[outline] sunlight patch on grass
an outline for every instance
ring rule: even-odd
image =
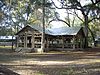
[[[96,63],[100,63],[100,60],[94,59],[95,60],[91,59],[79,59],[81,60],[69,61],[38,61],[26,60],[27,61],[23,60],[25,61],[22,60],[18,61],[14,61],[7,63],[3,63],[5,66],[6,64],[9,65],[7,64],[12,65],[30,65],[28,64],[33,65],[86,65]]]
[[[13,46],[0,46],[0,48],[11,48]]]

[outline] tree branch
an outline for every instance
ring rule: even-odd
[[[88,21],[88,23],[89,23],[96,19],[100,20],[100,16],[99,18],[95,17]]]
[[[56,20],[61,21],[65,23],[70,27],[70,23],[69,25],[66,21],[59,19]],[[56,21],[54,19],[50,21],[49,20],[48,26],[52,21]]]
[[[53,5],[56,7],[54,8],[49,7],[52,9],[58,8],[56,9],[73,9],[82,10],[80,8],[76,7],[76,5],[69,6],[67,5],[64,7],[65,6],[59,7],[55,4],[53,0],[51,0]]]
[[[75,15],[83,22],[84,22],[83,19],[82,20],[74,10]]]

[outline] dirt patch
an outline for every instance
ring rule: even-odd
[[[88,49],[87,51],[71,51],[61,52],[45,53],[41,54],[33,53],[0,53],[0,63],[2,67],[5,67],[21,75],[100,75],[100,51],[99,49],[97,50],[92,51]]]
[[[16,73],[11,70],[8,69],[2,66],[1,68],[0,66],[0,75],[20,75]]]

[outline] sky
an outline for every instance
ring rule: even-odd
[[[59,14],[60,15],[60,19],[65,20],[66,15],[67,17],[66,10],[64,9],[56,9],[56,10]],[[53,28],[57,28],[65,26],[65,23],[64,23],[60,21],[54,21],[51,23]],[[54,1],[57,3],[57,1],[55,0]]]
[[[64,9],[57,9],[55,10],[59,13],[60,17],[59,18],[63,20],[65,20],[66,15],[67,17],[66,10]],[[57,28],[65,26],[65,23],[64,23],[60,21],[61,22],[57,21],[53,21],[52,23],[51,21],[52,27],[53,28]],[[60,4],[57,0],[53,0],[57,7],[58,6],[59,8]]]
[[[56,10],[60,15],[60,19],[65,20],[66,15],[67,17],[66,10],[64,9],[56,9]],[[53,22],[51,23],[53,27],[54,28],[58,28],[66,25],[63,24],[65,23],[57,22]],[[84,5],[89,3],[91,1],[89,0],[84,1],[86,0],[79,0],[82,2],[80,2],[83,7]],[[58,0],[52,0],[55,2],[56,6],[58,6],[59,8],[60,4],[58,1]],[[80,11],[77,11],[79,16],[83,17],[82,16],[82,15]],[[73,15],[70,15],[70,18],[73,18]]]

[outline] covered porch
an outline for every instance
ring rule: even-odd
[[[45,46],[46,50],[77,50],[78,49],[79,50],[84,48],[84,37],[82,36],[74,36],[76,35],[70,36],[66,35],[60,36],[53,36],[47,35],[46,38],[47,36],[46,41],[46,48]]]

